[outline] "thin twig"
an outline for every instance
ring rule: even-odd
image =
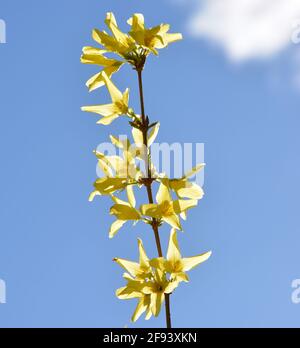
[[[145,113],[145,109],[143,89],[142,76],[142,69],[136,69],[138,74],[139,89],[141,109],[142,124],[143,142],[145,147],[149,152],[148,145],[148,137],[147,137],[149,126],[149,121]],[[155,218],[152,218],[152,222],[151,224],[155,237],[156,244],[159,257],[163,257],[158,227],[159,229],[159,224]],[[170,294],[165,294],[166,324],[167,328],[171,328],[171,323],[170,300]],[[145,185],[147,190],[148,200],[150,204],[153,204],[152,180],[149,180]],[[146,156],[145,161],[147,168],[147,178],[151,179],[151,156],[147,152]]]

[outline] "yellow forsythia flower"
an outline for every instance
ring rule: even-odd
[[[127,186],[128,182],[126,178],[118,178],[102,177],[104,178],[100,178],[95,181],[94,186],[95,190],[91,193],[89,197],[89,201],[93,201],[94,197],[97,195],[108,195],[116,191],[122,190],[123,189]]]
[[[116,296],[120,299],[124,299],[124,300],[136,298],[138,299],[138,303],[134,312],[131,319],[134,323],[145,311],[146,313],[145,319],[147,320],[150,319],[152,315],[151,306],[151,295],[143,293],[144,283],[131,277],[129,274],[125,273],[123,277],[127,282],[126,286],[120,288],[116,290]]]
[[[182,39],[182,35],[179,33],[172,34],[168,32],[171,27],[167,24],[162,24],[152,28],[146,29],[145,27],[144,18],[145,17],[141,14],[136,13],[128,20],[128,24],[131,25],[131,31],[129,32],[130,36],[134,39],[136,43],[140,45],[144,48],[149,50],[156,55],[158,54],[157,49],[161,49],[165,47],[171,43]]]
[[[129,89],[126,89],[123,95],[108,77],[105,72],[101,73],[104,82],[110,94],[112,100],[111,104],[88,106],[81,107],[82,111],[90,112],[98,114],[104,117],[97,122],[99,124],[108,125],[114,120],[122,115],[128,115],[130,110],[128,106],[129,96]]]
[[[136,321],[140,316],[140,315],[146,311],[146,319],[150,319],[151,315],[158,316],[163,302],[165,298],[165,294],[169,294],[173,292],[180,282],[168,279],[166,273],[158,269],[152,269],[150,265],[150,261],[146,254],[141,240],[138,240],[139,254],[139,263],[123,259],[117,258],[114,259],[118,264],[128,272],[123,275],[123,278],[127,280],[127,286],[120,288],[116,291],[116,296],[120,299],[127,299],[138,298],[139,300],[135,311],[132,317],[132,321]]]
[[[110,78],[116,72],[117,72],[126,61],[135,66],[143,66],[146,56],[151,52],[157,55],[157,49],[162,49],[171,43],[182,39],[182,35],[178,33],[173,34],[169,33],[169,24],[162,24],[152,28],[146,29],[144,23],[144,18],[142,14],[135,14],[128,20],[128,24],[132,26],[129,34],[123,33],[119,28],[115,17],[112,12],[108,12],[106,16],[105,22],[112,35],[110,35],[105,31],[101,31],[97,29],[93,30],[92,35],[93,39],[105,49],[101,49],[90,46],[84,46],[81,58],[82,64],[93,64],[103,67],[102,71],[94,75],[88,80],[86,84],[90,91],[97,89],[105,84],[102,73],[103,71]],[[121,59],[108,58],[104,55],[108,53],[116,53]]]
[[[84,64],[94,64],[103,67],[102,73],[103,71],[110,78],[113,73],[117,72],[124,63],[115,59],[108,58],[103,55],[108,51],[88,46],[87,46],[83,48],[83,53],[81,57],[81,62]],[[99,72],[91,77],[86,84],[90,92],[100,87],[105,85],[105,80],[104,82],[103,76],[101,72]]]
[[[141,239],[138,239],[139,259],[139,263],[135,262],[124,259],[119,258],[115,258],[114,261],[115,261],[128,272],[136,279],[143,280],[151,277],[152,269],[151,269],[148,256],[147,256]]]
[[[188,179],[199,171],[203,169],[205,165],[203,162],[195,167],[189,172],[182,177],[183,178],[177,179],[161,178],[160,181],[167,185],[171,190],[175,192],[179,199],[180,198],[199,199],[203,198],[204,193],[202,188],[194,182],[190,182]]]
[[[135,209],[136,201],[135,199],[132,185],[127,185],[126,190],[127,192],[128,202],[125,201],[112,195],[111,196],[115,203],[110,210],[110,214],[115,216],[117,220],[111,225],[109,233],[109,237],[112,239],[122,226],[128,221],[132,221],[136,222],[141,219],[141,215],[139,211]]]
[[[181,199],[173,201],[168,188],[165,184],[161,183],[158,191],[156,197],[157,204],[145,204],[140,207],[141,213],[144,215],[159,219],[167,223],[173,227],[180,230],[182,229],[178,215],[185,212],[189,209],[196,206],[198,202],[194,199],[190,199],[186,200]]]
[[[105,22],[112,34],[111,37],[107,32],[103,31],[102,32],[97,29],[93,29],[93,36],[94,40],[104,47],[108,51],[113,52],[117,54],[123,58],[129,53],[135,49],[136,45],[134,39],[120,30],[117,24],[117,22],[113,13],[109,12],[107,14]]]
[[[161,270],[170,274],[172,278],[178,281],[188,281],[189,279],[185,272],[190,270],[200,264],[207,260],[211,255],[211,251],[192,257],[182,258],[177,239],[176,230],[172,228],[170,235],[167,254],[167,258],[166,259],[162,257],[153,259],[150,261],[150,265]]]

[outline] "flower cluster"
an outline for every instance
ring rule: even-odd
[[[83,53],[81,57],[81,62],[87,64],[93,64],[98,65],[103,68],[102,71],[91,77],[87,82],[87,86],[90,91],[94,90],[102,86],[107,85],[107,78],[104,77],[110,77],[120,69],[123,64],[128,63],[132,65],[135,69],[142,69],[146,59],[150,53],[157,55],[159,50],[171,43],[182,39],[182,35],[178,33],[174,34],[168,33],[169,29],[169,24],[163,24],[149,29],[145,28],[144,18],[142,14],[135,14],[127,21],[131,28],[128,34],[123,33],[118,27],[117,22],[113,13],[109,12],[106,17],[105,23],[110,31],[112,35],[110,35],[105,31],[101,31],[94,29],[92,33],[93,38],[102,48],[98,48],[87,46],[83,48]],[[104,55],[108,53],[114,53],[118,58],[109,58]]]
[[[162,257],[155,258],[150,260],[147,256],[141,240],[138,240],[139,256],[139,263],[117,258],[113,259],[129,273],[124,273],[123,277],[127,282],[126,286],[119,288],[116,292],[117,297],[121,299],[127,299],[138,298],[138,303],[132,317],[132,321],[136,321],[146,311],[146,319],[149,319],[152,315],[157,316],[159,313],[166,294],[170,294],[176,289],[180,282],[188,282],[189,278],[186,272],[210,258],[211,252],[207,252],[203,254],[192,257],[182,258],[179,247],[175,228],[171,230],[166,259]]]
[[[134,14],[128,21],[130,28],[129,33],[123,33],[119,28],[113,13],[108,13],[105,22],[111,33],[95,29],[92,34],[93,38],[101,47],[84,47],[81,62],[87,64],[95,64],[102,68],[100,72],[90,78],[87,82],[87,87],[92,91],[102,86],[106,86],[112,102],[106,104],[81,107],[83,111],[91,112],[101,116],[97,124],[108,125],[120,117],[127,117],[131,128],[132,141],[110,135],[111,143],[121,152],[120,156],[111,156],[95,151],[99,166],[104,174],[94,182],[94,189],[90,196],[89,201],[93,200],[95,196],[109,196],[113,203],[110,209],[110,214],[116,218],[109,229],[109,238],[114,237],[124,224],[129,221],[136,223],[140,221],[152,227],[155,237],[159,257],[150,260],[146,254],[141,240],[138,241],[140,258],[138,263],[119,258],[113,259],[127,271],[123,277],[127,282],[126,286],[118,289],[116,294],[119,299],[138,298],[138,304],[132,318],[134,322],[146,311],[146,319],[159,314],[164,299],[171,294],[182,281],[187,282],[189,278],[186,272],[208,259],[211,252],[188,258],[182,258],[177,241],[176,230],[182,230],[181,219],[186,220],[188,210],[196,206],[204,194],[202,188],[190,179],[205,166],[202,162],[180,178],[169,178],[163,173],[159,173],[151,161],[151,153],[150,148],[159,132],[160,122],[150,123],[149,117],[145,115],[142,86],[142,72],[148,55],[152,53],[157,55],[159,50],[182,38],[181,34],[169,34],[169,25],[163,24],[150,28],[145,27],[143,14]],[[118,71],[125,63],[130,64],[136,71],[138,75],[141,106],[141,115],[137,114],[129,105],[129,88],[122,93],[111,80],[112,75]],[[171,230],[167,255],[163,257],[158,229],[164,224],[171,225]],[[148,202],[137,205],[134,191],[143,187],[147,188]],[[126,191],[127,199],[120,199],[120,193]],[[158,188],[155,198],[152,191],[156,184]],[[115,54],[115,58],[108,57],[108,54]],[[170,328],[170,317],[167,321]]]

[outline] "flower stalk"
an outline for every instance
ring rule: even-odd
[[[121,117],[126,117],[131,127],[133,145],[128,138],[124,140],[116,136],[110,135],[111,143],[123,153],[119,156],[109,156],[94,150],[99,166],[104,176],[96,179],[93,190],[89,198],[90,202],[97,196],[108,196],[113,202],[109,213],[116,218],[109,228],[109,237],[113,238],[126,223],[131,222],[136,223],[140,222],[151,226],[154,234],[158,257],[150,259],[147,255],[141,239],[138,239],[139,263],[118,257],[113,260],[127,272],[122,275],[127,284],[116,290],[116,296],[120,299],[137,299],[137,305],[131,319],[134,323],[144,312],[147,321],[152,315],[158,317],[163,303],[165,304],[166,322],[167,328],[171,328],[170,296],[181,283],[190,281],[186,272],[207,260],[211,256],[209,252],[186,258],[182,257],[177,238],[177,230],[182,230],[181,220],[187,219],[187,210],[195,207],[203,196],[203,189],[190,179],[199,171],[203,169],[204,164],[199,164],[179,178],[169,178],[164,174],[157,171],[151,157],[151,147],[159,131],[160,122],[151,123],[145,111],[142,73],[147,59],[150,54],[158,55],[158,50],[165,48],[171,43],[183,39],[180,33],[169,33],[169,24],[162,24],[146,29],[143,14],[135,14],[127,21],[131,28],[128,33],[122,33],[112,12],[108,12],[105,21],[112,35],[105,31],[93,30],[93,38],[102,48],[97,48],[88,46],[83,48],[82,63],[98,65],[103,69],[86,82],[89,92],[105,86],[110,94],[111,102],[107,104],[84,106],[81,110],[101,115],[100,120],[96,123],[107,126]],[[111,76],[118,72],[124,64],[130,64],[137,73],[141,114],[139,116],[129,105],[129,88],[122,93],[112,81]],[[169,238],[168,250],[165,257],[162,249],[159,230],[164,224],[172,227]],[[134,190],[146,187],[148,201],[137,206]],[[106,57],[107,52],[115,54],[116,58]],[[126,192],[126,199],[120,197],[121,192]],[[141,171],[141,162],[145,169]]]
[[[143,88],[142,73],[143,68],[137,68],[138,79],[141,110],[142,121],[143,125],[143,137],[144,145],[149,152],[147,158],[147,177],[151,180],[151,156],[150,149],[148,149],[148,142],[147,138],[148,132],[148,126],[146,122],[145,108]],[[159,258],[163,256],[158,228],[159,226],[155,218],[152,218],[152,222],[151,224],[154,234]],[[171,328],[171,322],[170,299],[170,294],[165,294],[165,302],[166,324],[166,328]],[[147,192],[148,196],[149,204],[153,204],[152,181],[150,180],[146,185]]]

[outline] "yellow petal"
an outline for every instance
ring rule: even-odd
[[[133,41],[124,33],[118,28],[116,20],[113,13],[108,11],[105,22],[113,34],[116,40],[121,44],[128,47],[131,44],[133,44]]]
[[[149,320],[151,318],[152,314],[150,304],[150,297],[149,295],[147,296],[149,299],[149,304],[147,308],[146,313],[145,320]]]
[[[149,299],[147,302],[146,297],[145,295],[144,297],[140,298],[135,310],[132,316],[131,321],[133,322],[137,321],[142,314],[146,311],[149,304]]]
[[[119,258],[115,258],[114,261],[116,262],[123,268],[133,276],[135,276],[134,277],[140,273],[140,266],[138,263],[134,262],[124,259]]]
[[[189,282],[189,278],[187,274],[183,272],[179,272],[171,274],[172,278],[174,278],[174,280],[179,282],[183,281],[185,282]]]
[[[134,208],[127,205],[120,204],[116,204],[110,208],[110,214],[114,215],[120,220],[138,220],[140,219],[140,215],[138,211]]]
[[[166,276],[164,272],[165,271],[159,270],[161,269],[156,269],[155,272],[154,277],[156,282],[160,284],[161,286],[165,281],[166,283]],[[154,287],[155,291],[157,291],[157,287]]]
[[[113,175],[113,168],[108,158],[108,157],[103,154],[99,152],[95,151],[95,153],[98,159],[98,165],[101,169],[105,175],[105,176],[110,177],[114,176]]]
[[[166,33],[163,37],[163,39],[167,46],[168,44],[178,41],[183,39],[181,38],[183,38],[181,33]]]
[[[124,160],[119,156],[106,156],[106,159],[109,164],[113,170],[117,173],[124,164]]]
[[[138,172],[138,170],[135,165],[136,164],[131,163],[127,163],[125,160],[119,169],[118,167],[117,176],[125,178],[129,178],[134,179],[136,176]]]
[[[116,104],[106,104],[102,105],[99,105],[85,106],[80,109],[83,111],[95,113],[101,115],[105,117],[112,115],[113,115],[118,112],[118,110],[115,105]]]
[[[145,29],[144,24],[144,18],[143,14],[139,13],[135,13],[132,17],[127,20],[127,23],[132,26],[132,30],[135,31],[143,31]]]
[[[185,174],[183,178],[188,178],[193,176],[198,172],[202,170],[205,166],[205,163],[200,163],[202,164],[199,164],[194,167],[189,171]]]
[[[97,122],[97,124],[109,125],[110,124],[121,115],[118,114],[114,114],[109,116],[104,117]]]
[[[118,138],[112,135],[110,135],[110,137],[112,144],[113,144],[117,147],[121,149],[127,149],[130,145],[129,139],[126,137],[122,138]]]
[[[105,41],[103,37],[106,36],[107,36],[107,40],[111,39],[111,44],[116,40],[112,38],[107,34],[102,32],[101,32],[97,29],[93,29],[92,34],[92,38],[99,44],[105,46],[104,41]]]
[[[126,222],[125,220],[115,220],[117,221],[113,222],[110,228],[109,233],[109,238],[113,238],[120,229]]]
[[[145,204],[140,207],[140,211],[141,211],[143,215],[145,215],[156,218],[160,218],[161,216],[161,211],[159,205],[155,204]]]
[[[89,196],[89,199],[88,199],[91,203],[93,201],[96,195],[101,195],[101,193],[99,191],[95,190],[92,192],[91,193]]]
[[[83,49],[83,53],[80,59],[82,64],[94,64],[102,66],[106,66],[110,65],[115,61],[106,57],[102,55],[107,52],[106,50],[102,50],[92,47],[84,47]]]
[[[139,146],[143,145],[143,133],[138,129],[134,127],[132,129],[132,134],[134,141],[137,146]]]
[[[100,167],[103,172],[105,176],[110,177],[112,177],[113,173],[112,174],[112,170],[108,164],[101,160],[98,161],[98,166]]]
[[[94,151],[93,152],[98,159],[102,161],[112,169],[113,169],[113,166],[112,166],[110,158],[113,156],[109,156],[105,155],[102,153],[96,150]]]
[[[106,31],[101,32],[97,29],[94,29],[92,33],[92,36],[95,41],[101,45],[103,45],[104,46],[106,50],[118,53],[119,54],[123,52],[124,51],[124,47],[122,47],[114,37],[112,37],[105,32]]]
[[[136,203],[136,201],[133,189],[133,185],[129,185],[126,187],[127,193],[128,201],[131,206],[131,207],[135,207]]]
[[[102,75],[102,73],[101,72],[94,75],[86,82],[86,86],[87,86],[90,92],[96,89],[105,85]]]
[[[162,220],[169,224],[172,227],[179,230],[183,230],[182,229],[178,216],[175,214],[170,214],[172,215],[164,216],[163,215]]]
[[[129,282],[128,283],[127,285],[131,284],[131,281],[133,281],[133,283],[139,282],[137,283],[140,284],[140,281],[136,280],[135,277],[126,272],[124,272],[122,277]],[[112,260],[115,261],[115,259]]]
[[[105,85],[105,83],[103,77],[102,72],[101,72],[94,75],[86,82],[86,86],[87,86],[90,92],[96,89]],[[103,71],[107,74],[108,77],[111,77],[113,73],[117,72],[124,63],[116,61],[117,62],[109,66],[105,67]]]
[[[118,197],[113,195],[112,193],[111,195],[110,195],[112,199],[116,204],[120,204],[129,206],[130,208],[130,206],[129,202],[127,202],[123,200]]]
[[[181,198],[197,199],[198,200],[203,198],[204,192],[202,188],[198,185],[194,183],[189,183],[188,187],[182,188],[177,191],[178,196]]]
[[[140,45],[145,46],[145,36],[146,32],[144,24],[144,16],[141,14],[134,14],[132,18],[130,18],[127,22],[130,26],[131,24],[131,29],[129,33],[132,38]]]
[[[181,255],[178,243],[176,229],[173,228],[170,233],[170,235],[167,253],[167,259],[173,263],[181,259]]]
[[[161,306],[164,300],[164,293],[160,292],[158,293],[153,293],[149,296],[151,296],[151,306],[152,314],[157,317],[159,315],[161,308]]]
[[[143,246],[142,240],[138,239],[139,256],[139,260],[140,266],[141,268],[147,270],[145,269],[149,268],[149,258],[147,256]]]
[[[129,100],[129,88],[127,88],[123,94],[122,97],[123,104],[126,106],[128,106]]]
[[[84,46],[82,50],[83,54],[86,55],[104,55],[102,54],[107,53],[107,51],[102,49],[97,48],[90,46]]]
[[[161,48],[165,47],[165,44],[163,40],[162,35],[169,29],[169,25],[165,25],[161,24],[161,25],[156,26],[146,30],[145,35],[145,44],[149,49],[153,50],[153,53],[157,53],[152,49],[157,48]]]
[[[194,207],[197,206],[198,202],[197,200],[192,199],[184,200],[180,199],[180,200],[173,201],[173,207],[174,211],[176,214],[180,214],[182,212],[186,211],[186,210]]]
[[[208,252],[207,252],[197,256],[185,258],[182,259],[183,267],[184,271],[188,271],[205,261],[211,256],[212,252],[210,251]]]
[[[114,103],[120,101],[123,97],[122,93],[119,90],[109,78],[105,72],[102,72],[103,79],[105,83],[110,94],[111,98]]]
[[[162,270],[163,271],[167,271],[167,267],[168,263],[166,259],[162,257],[158,257],[158,258],[151,259],[150,261],[150,265],[155,268],[158,269]]]
[[[159,121],[154,127],[153,126],[148,136],[148,146],[151,146],[155,140],[159,131],[160,125]]]
[[[167,33],[170,28],[171,27],[167,24],[162,24],[159,29],[159,31],[156,35],[156,37],[160,40],[156,40],[155,43],[155,48],[156,48],[160,49],[165,47],[169,44],[171,43],[182,39],[182,35],[179,33]]]
[[[130,281],[127,286],[123,287],[120,288],[116,290],[116,296],[120,299],[125,299],[140,298],[144,296],[142,292],[141,291],[140,283],[135,283],[134,281]]]
[[[169,281],[166,287],[165,288],[164,292],[167,294],[170,294],[171,293],[178,287],[179,283],[178,281],[172,280],[174,281]]]
[[[128,156],[129,160],[131,157],[132,162],[135,163],[136,159],[145,159],[145,157],[147,153],[148,152],[146,147],[144,145],[138,146],[136,144],[132,144],[129,149]],[[139,171],[140,173],[140,168]]]
[[[124,160],[125,160],[127,164],[133,164],[135,163],[134,158],[132,155],[132,152],[128,150],[130,149],[126,148],[125,149],[123,152],[123,154]],[[129,146],[130,148],[130,144],[129,142]]]
[[[179,198],[200,199],[203,197],[204,193],[201,187],[194,183],[189,182],[185,179],[172,179],[174,180],[169,180],[169,185],[172,190],[175,191]]]
[[[156,291],[155,288],[156,284],[150,281],[148,281],[143,283],[142,290],[143,294],[149,295]]]
[[[115,294],[116,294],[117,297],[121,299],[125,299],[122,295],[125,291],[126,293],[127,287],[125,287],[127,286],[123,287],[117,289]]]
[[[100,178],[95,181],[94,185],[95,189],[100,193],[98,194],[110,194],[118,190],[120,190],[126,187],[127,183],[126,179],[122,178],[111,178],[103,177],[105,178]]]
[[[164,183],[161,183],[159,187],[159,189],[156,196],[156,201],[160,204],[164,202],[165,201],[171,201],[172,199],[170,194],[169,189]]]

